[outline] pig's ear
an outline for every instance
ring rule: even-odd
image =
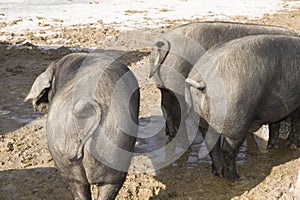
[[[202,91],[204,91],[206,88],[206,84],[202,81],[196,81],[190,78],[188,78],[184,81],[189,85],[192,86]]]
[[[39,99],[45,92],[45,90],[51,87],[51,83],[53,78],[54,68],[54,64],[53,62],[46,70],[46,71],[39,75],[34,82],[29,93],[24,100],[25,102],[31,99]]]
[[[155,40],[155,44],[152,50],[150,57],[150,77],[149,75],[150,79],[156,72],[165,59],[169,52],[170,48],[170,43],[166,40],[162,38],[159,38]]]

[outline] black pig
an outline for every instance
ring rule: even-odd
[[[108,55],[96,53],[89,54],[75,53],[66,56],[51,64],[45,72],[38,76],[25,100],[32,99],[35,107],[40,111],[39,107],[46,108],[49,103],[49,113],[47,119],[47,135],[49,150],[60,172],[69,184],[75,199],[91,199],[90,184],[97,184],[99,189],[99,195],[98,199],[114,199],[124,182],[131,159],[136,139],[139,108],[139,94],[138,83],[132,72],[124,65],[116,61]]]
[[[213,164],[213,172],[218,175],[227,177],[232,180],[236,180],[239,177],[236,171],[235,161],[236,155],[245,138],[247,133],[255,131],[262,125],[268,123],[276,123],[297,110],[300,105],[300,37],[268,35],[259,35],[255,36],[248,36],[217,45],[208,50],[206,54],[199,59],[186,80],[186,100],[194,114],[194,118],[202,129],[206,129],[209,140],[208,143]],[[222,144],[220,135],[224,136]]]

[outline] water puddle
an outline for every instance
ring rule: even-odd
[[[177,166],[176,161],[178,159],[173,159],[168,157],[168,152],[165,147],[169,144],[168,138],[165,134],[165,121],[162,115],[153,116],[146,118],[141,118],[139,121],[139,127],[138,138],[136,143],[135,156],[145,156],[148,160],[147,162],[149,166],[149,160],[151,160],[151,167],[155,169],[159,169],[161,167],[172,164],[173,166]],[[188,150],[189,152],[185,165],[187,169],[191,169],[196,168],[202,163],[212,163],[210,158],[201,133],[199,131],[188,149],[180,149],[180,146],[176,146],[174,149],[176,155],[176,151],[184,151]],[[237,156],[236,160],[237,164],[242,164],[246,161],[247,147],[247,141],[245,141],[241,147]],[[257,136],[254,136],[257,145],[262,145],[264,139]],[[198,128],[189,121],[187,121],[188,128],[194,125],[193,129]],[[139,162],[143,163],[142,158]]]

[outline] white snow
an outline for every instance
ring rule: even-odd
[[[46,30],[52,27],[66,27],[71,25],[86,24],[92,23],[97,25],[97,22],[101,20],[104,24],[114,23],[115,28],[126,29],[132,29],[140,26],[155,27],[160,25],[156,22],[166,23],[165,20],[206,18],[207,19],[226,19],[233,16],[246,16],[250,18],[261,17],[266,13],[273,13],[279,10],[300,7],[300,1],[263,0],[150,0],[101,0],[50,0],[46,1],[38,0],[0,0],[0,22],[4,22],[8,25],[1,29],[1,32],[21,33],[25,31],[34,31]],[[100,27],[102,23],[98,23]]]
[[[85,26],[101,28],[105,28],[109,27],[121,30],[128,29],[151,28],[168,25],[168,20],[181,20],[185,21],[190,20],[230,20],[234,17],[238,16],[242,16],[250,18],[260,18],[266,13],[271,14],[283,10],[295,9],[300,7],[300,0],[295,1],[275,0],[150,0],[52,0],[43,1],[41,0],[0,0],[0,41],[8,41],[14,37],[20,37],[27,32],[32,32],[34,37],[53,35],[60,32],[64,28],[76,28]],[[63,44],[63,42],[59,42],[55,44]],[[46,50],[48,47],[40,47]],[[60,38],[56,40],[64,40]],[[29,38],[23,37],[27,40]]]

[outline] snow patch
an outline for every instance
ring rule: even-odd
[[[103,1],[97,0],[51,0],[45,1],[33,0],[0,0],[0,22],[7,24],[1,30],[1,32],[20,33],[27,31],[46,31],[58,27],[67,27],[72,25],[89,24],[101,28],[105,24],[112,24],[113,28],[126,29],[132,29],[139,26],[148,27],[156,27],[168,20],[191,19],[205,18],[210,20],[217,19],[228,19],[228,17],[241,16],[245,16],[251,18],[261,17],[266,13],[272,14],[279,10],[300,7],[300,1],[264,0],[215,0],[211,1],[203,0],[166,0],[162,1],[156,0],[107,0]]]

